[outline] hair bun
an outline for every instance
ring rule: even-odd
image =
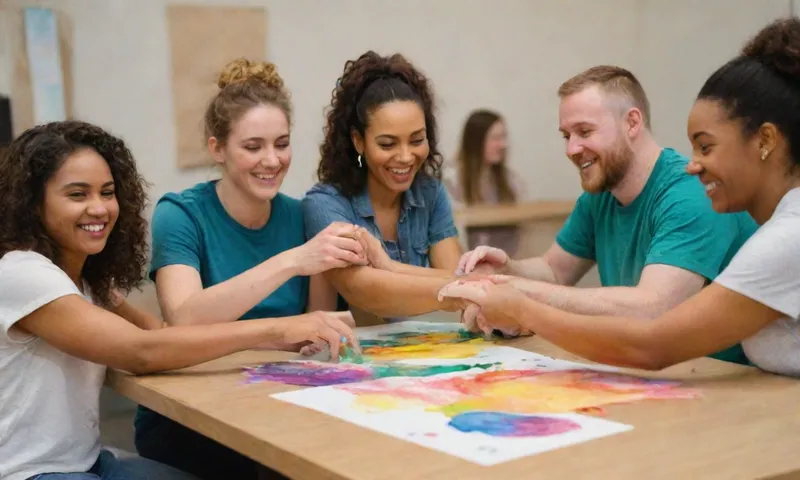
[[[228,63],[219,74],[217,81],[218,88],[223,89],[230,85],[247,82],[252,80],[262,82],[268,87],[278,90],[282,90],[284,86],[284,82],[278,73],[275,65],[268,62],[256,62],[243,58],[239,58]]]
[[[743,47],[741,54],[754,59],[777,72],[794,80],[800,82],[800,20],[796,17],[776,20],[764,28]]]

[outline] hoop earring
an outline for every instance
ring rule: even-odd
[[[359,168],[363,168],[362,159],[361,159],[362,157],[360,153],[357,158],[358,163],[359,167]]]

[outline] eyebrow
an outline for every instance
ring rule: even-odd
[[[242,140],[242,142],[257,141],[262,141],[260,142],[266,141],[264,137],[253,136],[253,137],[246,138]],[[280,140],[281,139],[290,137],[290,133],[286,133],[277,137],[276,140]]]
[[[426,128],[424,127],[422,128],[417,130],[413,132],[412,132],[410,136],[414,136],[425,132]],[[389,134],[380,134],[375,136],[376,139],[382,137],[393,138],[397,138],[397,136]]]
[[[692,133],[691,139],[694,140],[698,139],[700,136],[707,135],[705,136],[710,136],[712,135],[707,132],[703,131],[700,131],[693,134]]]
[[[61,188],[64,190],[72,188],[91,188],[91,184],[84,182],[72,182]],[[110,181],[103,184],[101,188],[105,188],[114,185],[114,181]]]
[[[581,122],[576,122],[567,126],[567,129],[574,129],[582,126],[585,127],[593,128],[596,126],[595,125],[589,122],[585,121],[579,121]],[[559,127],[558,131],[561,133],[568,133],[566,132],[568,131],[563,128]]]

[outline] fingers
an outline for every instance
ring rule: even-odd
[[[360,351],[360,345],[351,327],[350,327],[336,316],[326,312],[324,315],[324,320],[328,327],[337,332],[337,345],[339,345],[343,337],[348,344],[357,351]],[[333,345],[331,345],[332,351],[333,353]],[[336,351],[338,352],[338,346]]]
[[[486,290],[481,284],[474,282],[468,283],[451,283],[442,288],[439,293],[440,298],[445,298],[452,297],[464,299],[474,303],[479,303],[486,298]]]
[[[464,274],[464,270],[472,252],[473,251],[471,251],[464,254],[460,257],[458,265],[455,274],[459,276]]]
[[[512,276],[506,275],[490,275],[488,278],[491,282],[497,285],[507,284],[512,282],[513,278]]]
[[[336,258],[355,264],[366,264],[368,260],[364,246],[357,240],[352,238],[338,237],[330,237],[328,241],[329,243],[326,249],[328,254]]]
[[[467,274],[472,273],[480,261],[481,262],[486,256],[490,249],[490,247],[481,246],[474,250],[473,254],[469,259],[465,266],[464,271]]]
[[[353,328],[356,326],[354,318],[350,311],[346,311],[342,312],[330,312],[329,314],[334,317],[346,324],[348,327]]]
[[[474,332],[478,329],[476,321],[480,310],[479,306],[475,304],[468,304],[464,309],[461,314],[461,323],[463,323],[468,331]]]
[[[483,314],[479,312],[476,319],[476,323],[478,327],[484,334],[489,335],[493,334],[493,328],[489,324],[486,318]]]

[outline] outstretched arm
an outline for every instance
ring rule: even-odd
[[[704,278],[694,273],[675,267],[663,265],[650,265],[643,270],[639,284],[634,287],[577,288],[508,277],[504,279],[533,299],[565,311],[590,315],[622,315],[640,318],[655,318],[700,291],[705,282]]]

